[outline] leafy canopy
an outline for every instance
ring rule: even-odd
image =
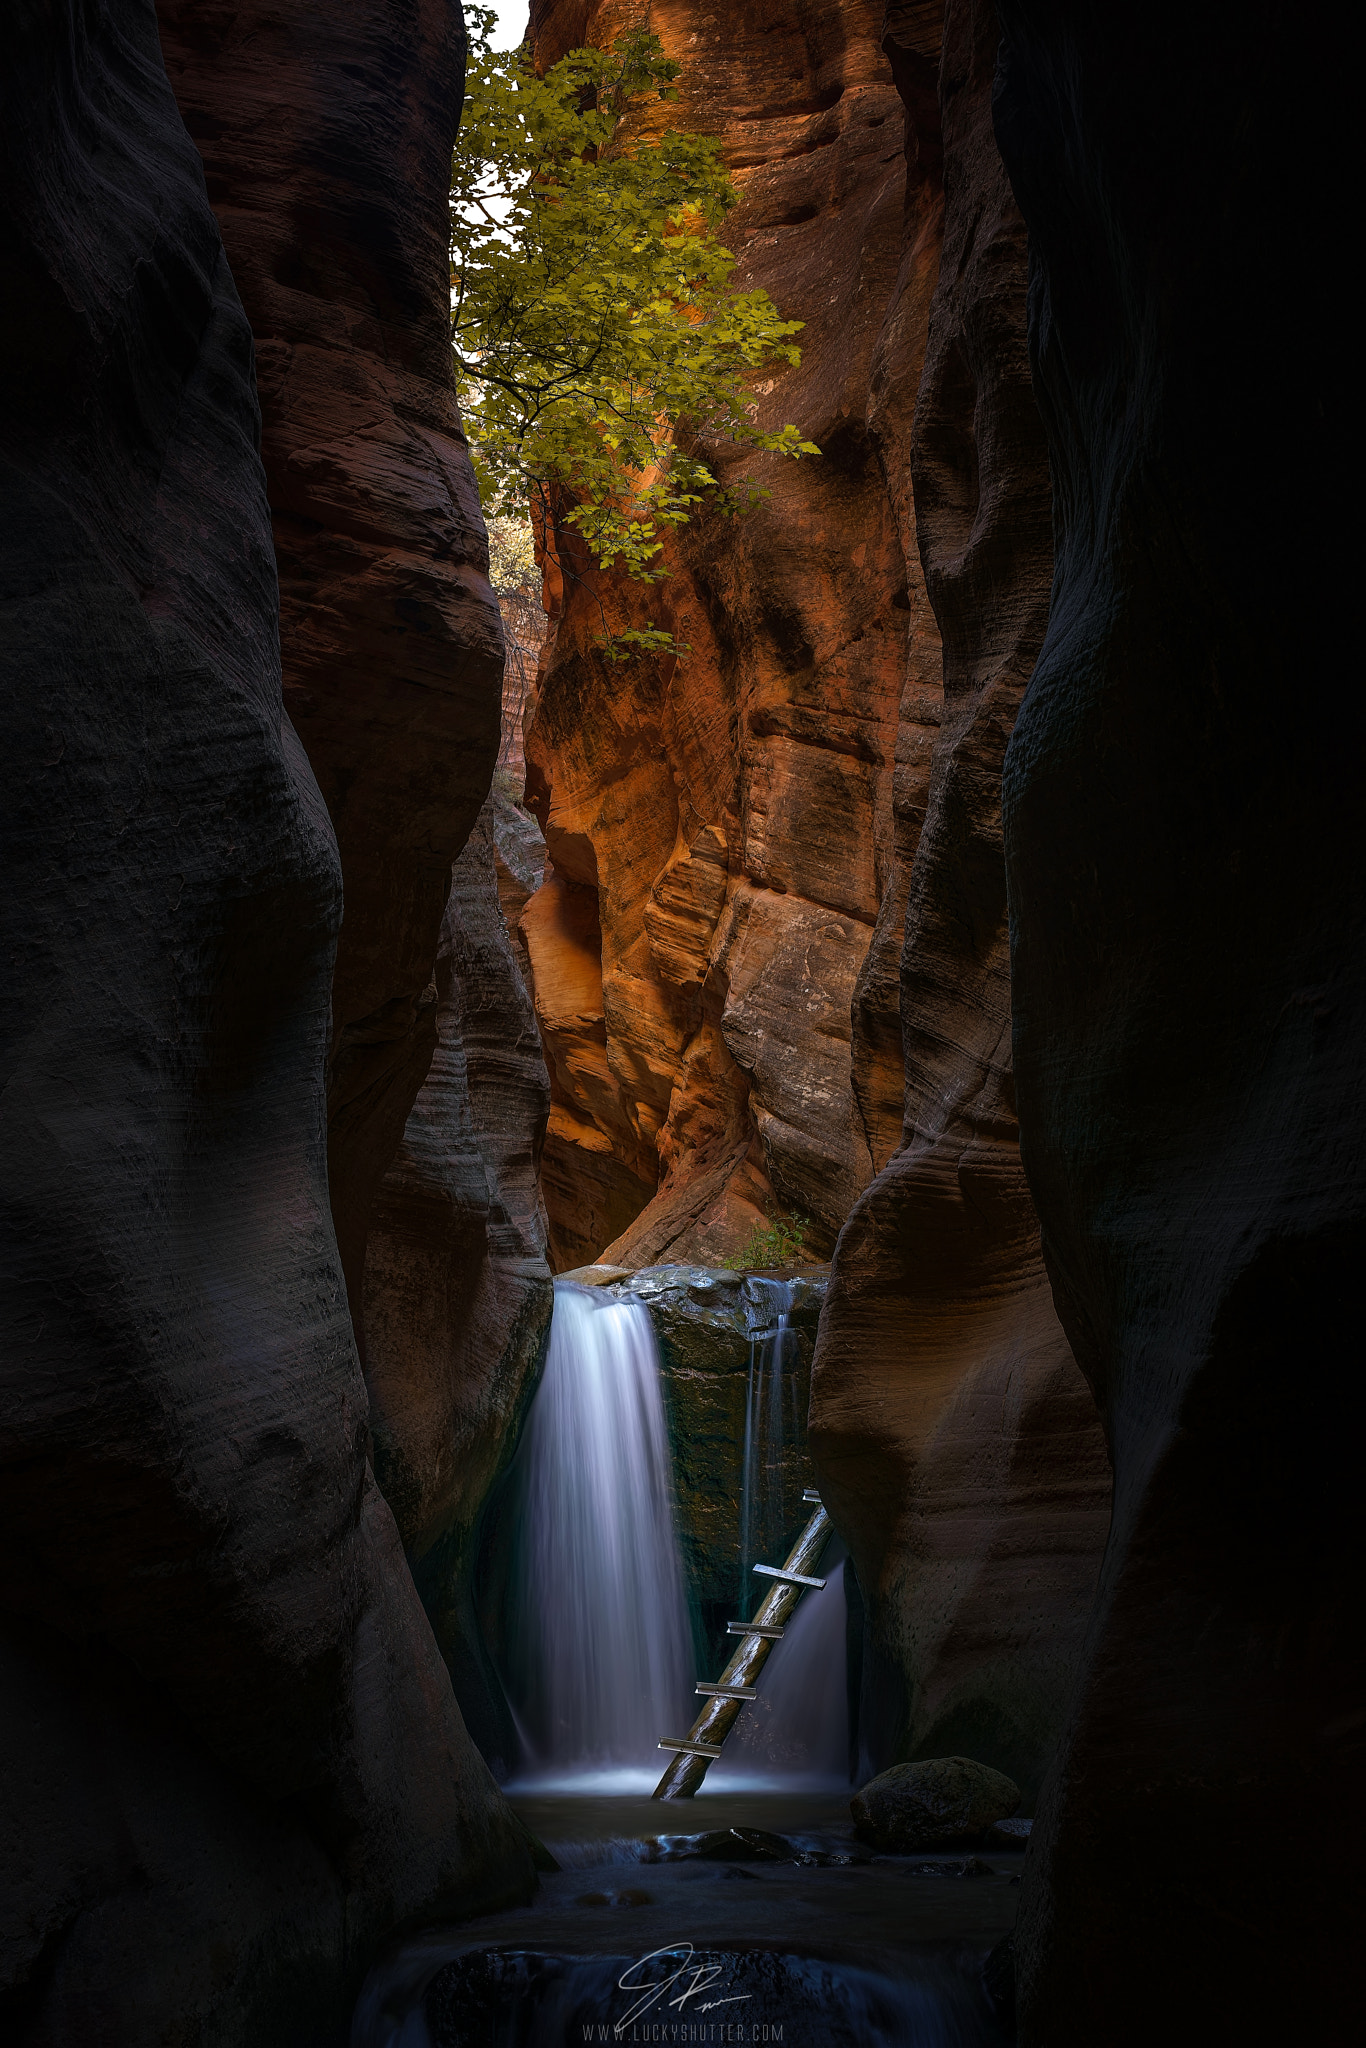
[[[552,511],[580,536],[597,565],[648,583],[661,579],[663,530],[684,523],[705,495],[735,511],[765,494],[749,481],[724,492],[698,452],[699,440],[722,439],[793,458],[820,452],[791,425],[762,431],[750,417],[746,375],[770,363],[798,363],[797,321],[782,320],[765,291],[731,291],[735,259],[715,233],[737,198],[714,139],[668,130],[655,141],[621,139],[622,116],[652,97],[674,101],[680,65],[664,58],[658,38],[639,30],[619,36],[610,50],[576,49],[538,79],[527,51],[492,51],[493,13],[473,4],[465,9],[471,39],[465,105],[451,171],[452,317],[455,358],[481,493],[490,514],[531,511],[542,533],[553,532]],[[610,636],[609,649],[674,648],[670,635],[651,629]]]

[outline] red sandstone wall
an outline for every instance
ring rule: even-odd
[[[801,369],[755,380],[759,418],[795,421],[825,452],[803,465],[754,462],[773,499],[741,522],[704,518],[669,552],[675,574],[647,608],[693,650],[682,662],[606,665],[591,647],[600,622],[592,584],[567,584],[527,740],[529,788],[544,818],[553,872],[523,916],[554,1091],[543,1175],[555,1257],[566,1266],[604,1251],[633,1264],[664,1256],[718,1258],[744,1240],[771,1202],[811,1217],[813,1250],[827,1249],[891,1142],[901,1084],[894,980],[899,884],[921,815],[938,700],[937,643],[920,576],[912,510],[900,469],[937,246],[937,200],[927,199],[904,246],[903,116],[871,4],[836,0],[800,12],[766,0],[721,17],[694,4],[652,9],[650,25],[685,67],[680,104],[650,115],[719,134],[743,200],[725,227],[742,287],[764,285],[787,316],[804,319]],[[626,17],[609,7],[539,7],[533,16],[538,56],[547,62],[578,39],[609,40]],[[718,449],[713,464],[724,480],[744,467]]]

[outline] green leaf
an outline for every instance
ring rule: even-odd
[[[739,513],[768,495],[747,477],[723,491],[706,465],[677,448],[677,428],[686,419],[689,442],[725,441],[796,460],[820,452],[794,425],[761,431],[749,417],[751,378],[765,367],[797,364],[799,321],[785,321],[764,291],[734,292],[735,259],[715,233],[737,197],[713,138],[670,131],[649,142],[634,133],[629,116],[648,98],[676,100],[680,68],[643,29],[622,34],[609,50],[575,49],[538,79],[527,51],[493,52],[491,10],[467,6],[470,49],[465,108],[451,167],[452,330],[457,379],[481,494],[490,513],[535,507],[542,529],[577,533],[597,565],[645,583],[660,580],[661,531],[681,525],[708,498],[726,513]],[[613,649],[682,651],[652,627],[644,634],[607,635]]]

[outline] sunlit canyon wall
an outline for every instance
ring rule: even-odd
[[[1052,564],[1047,451],[1030,387],[1025,328],[1025,233],[992,138],[990,96],[998,31],[986,9],[902,9],[882,17],[848,2],[811,9],[654,7],[649,23],[685,67],[673,118],[719,134],[743,199],[725,226],[741,275],[805,323],[801,369],[761,380],[761,418],[794,421],[825,453],[799,466],[755,463],[773,498],[741,521],[708,520],[672,550],[673,578],[642,604],[692,648],[683,662],[610,665],[594,649],[600,592],[590,577],[551,588],[560,610],[528,733],[529,790],[545,814],[552,873],[523,915],[554,1090],[544,1183],[558,1259],[717,1257],[736,1248],[773,1198],[841,1236],[816,1360],[811,1441],[827,1499],[853,1550],[869,1615],[862,1735],[870,1762],[963,1750],[1010,1771],[1033,1799],[1062,1720],[1109,1516],[1109,1470],[1095,1409],[1054,1313],[1014,1120],[1000,775],[1005,746],[1046,625]],[[609,41],[625,17],[562,7],[533,16],[542,60],[584,33]]]

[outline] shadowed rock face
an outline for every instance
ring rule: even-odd
[[[903,241],[903,116],[869,0],[830,0],[800,10],[763,0],[720,14],[693,1],[650,16],[667,52],[684,61],[680,101],[637,117],[718,134],[742,200],[724,228],[741,288],[766,287],[785,316],[803,319],[801,368],[756,377],[753,404],[765,425],[794,420],[825,452],[802,465],[708,451],[723,482],[750,471],[773,497],[738,522],[707,516],[669,546],[672,580],[645,596],[589,574],[553,593],[560,612],[527,739],[528,787],[544,822],[553,873],[523,916],[554,1087],[544,1178],[555,1262],[570,1267],[604,1253],[633,1265],[677,1258],[715,1262],[745,1241],[772,1201],[812,1218],[811,1252],[827,1251],[853,1202],[900,1133],[901,1063],[894,966],[905,871],[918,829],[940,692],[937,639],[924,593],[902,460],[937,249],[937,189]],[[615,7],[549,6],[534,10],[537,58],[549,62],[577,40],[608,43],[624,23]],[[655,618],[692,649],[681,663],[602,661],[600,598],[614,623]]]
[[[825,1501],[850,1544],[867,1605],[869,1638],[863,1721],[872,1764],[960,1751],[1010,1773],[1031,1806],[1064,1715],[1106,1528],[1109,1474],[1094,1407],[1055,1316],[1019,1152],[1010,1059],[1010,984],[999,790],[1003,752],[1045,628],[1051,561],[1047,465],[1025,351],[1025,234],[991,135],[990,97],[998,30],[988,5],[951,5],[941,55],[926,10],[894,10],[887,25],[911,129],[909,231],[926,215],[943,166],[944,244],[908,453],[921,558],[943,641],[944,710],[907,891],[900,987],[906,1066],[904,1142],[856,1207],[838,1244],[814,1368],[810,1434]]]
[[[1327,27],[1286,8],[1116,11],[1008,5],[996,128],[1031,234],[1030,334],[1055,479],[1058,553],[1050,629],[1011,745],[1005,780],[1019,1094],[1027,1165],[1060,1315],[1105,1416],[1115,1467],[1115,1512],[1083,1682],[1027,1867],[1020,1932],[1022,2039],[1050,2047],[1172,2038],[1347,2038],[1359,2001],[1346,1916],[1360,1809],[1360,1283],[1363,1270],[1363,900],[1356,591],[1343,387],[1357,326],[1341,291],[1335,141],[1353,127],[1351,66],[1286,64],[1287,41]],[[1268,291],[1266,254],[1293,248],[1295,291]],[[1266,522],[1273,503],[1294,509],[1270,572]]]
[[[473,1613],[471,1540],[481,1508],[514,1440],[547,1342],[553,1302],[536,1169],[548,1106],[548,1087],[535,1020],[500,913],[490,800],[455,866],[436,965],[438,1049],[375,1204],[367,1251],[364,1304],[376,1476],[399,1526],[467,1722],[486,1756],[516,1760],[516,1737],[485,1659]]]
[[[279,575],[285,699],[331,814],[342,862],[346,909],[335,971],[329,1079],[329,1179],[338,1239],[357,1322],[370,1203],[396,1149],[437,1041],[431,979],[451,867],[483,801],[497,748],[504,639],[487,580],[487,546],[453,388],[449,356],[447,190],[462,89],[463,24],[456,0],[366,0],[337,10],[309,0],[160,0],[159,13],[168,73],[205,165],[208,190],[255,339],[265,462]]]
[[[18,8],[3,68],[4,262],[19,313],[0,328],[5,698],[3,1076],[4,1319],[0,1510],[1,1769],[0,2030],[34,2042],[309,2044],[334,2040],[368,1954],[398,1920],[503,1897],[530,1879],[512,1822],[466,1735],[367,1459],[367,1410],[327,1203],[322,1075],[340,898],[336,848],[317,786],[282,708],[273,559],[251,370],[251,338],[143,0]]]

